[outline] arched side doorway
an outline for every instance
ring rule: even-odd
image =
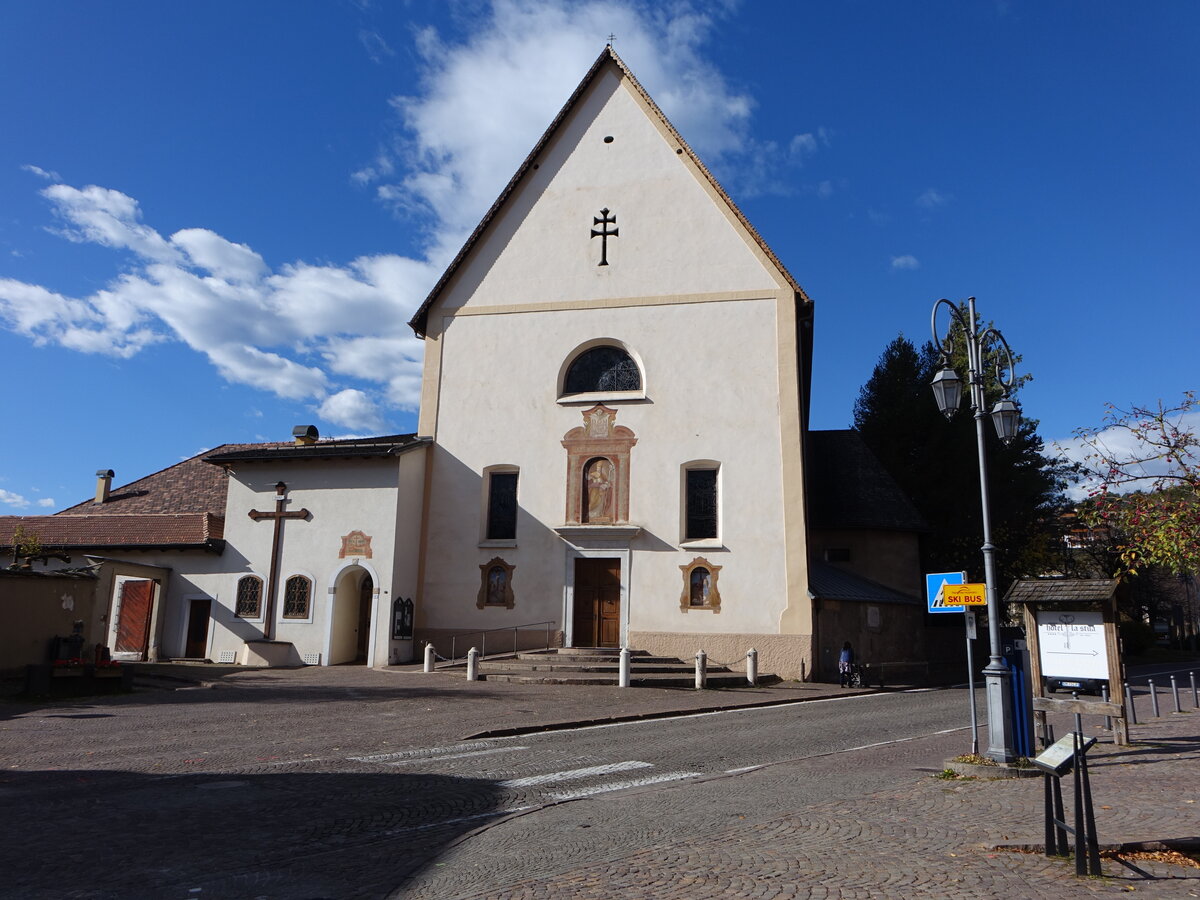
[[[371,637],[376,615],[376,603],[379,593],[377,575],[366,566],[356,563],[342,569],[335,575],[330,589],[331,601],[326,658],[328,665],[354,663],[371,665],[374,661]]]

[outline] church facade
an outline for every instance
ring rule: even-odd
[[[417,626],[435,642],[471,617],[482,628],[543,620],[558,622],[566,646],[630,646],[689,658],[701,645],[716,658],[738,657],[754,645],[770,670],[798,671],[811,652],[802,456],[812,303],[614,53],[606,49],[411,322],[427,344],[419,433],[432,437]],[[504,581],[506,593],[476,604],[482,578]]]
[[[327,442],[302,426],[291,443],[225,446],[61,514],[22,520],[90,559],[162,566],[114,582],[92,631],[96,642],[122,640],[131,658],[197,658],[263,664],[407,663],[427,641],[443,652],[485,630],[525,627],[518,635],[568,646],[625,646],[688,659],[700,648],[722,663],[758,649],[762,671],[801,679],[823,674],[835,636],[817,625],[823,606],[839,634],[876,647],[876,659],[921,653],[916,534],[923,525],[891,485],[891,517],[883,525],[830,513],[826,534],[810,523],[807,414],[812,356],[812,302],[610,47],[606,48],[409,323],[426,344],[417,434]],[[161,514],[195,518],[191,542],[170,542],[167,524],[150,533],[133,520]],[[855,490],[861,466],[822,488],[822,509],[848,509],[835,493]],[[147,600],[132,607],[122,596],[125,582],[147,582]],[[0,545],[16,522],[0,520]],[[849,460],[842,438],[827,445]],[[874,499],[885,475],[871,472]],[[132,633],[121,623],[144,616]]]

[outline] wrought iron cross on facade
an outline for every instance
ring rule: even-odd
[[[270,568],[268,574],[267,599],[264,621],[263,640],[271,640],[274,617],[274,605],[281,548],[283,519],[307,519],[312,514],[306,509],[285,511],[287,484],[281,481],[275,485],[276,497],[275,511],[265,512],[254,510],[249,511],[249,516],[254,520],[273,519],[274,523]]]
[[[599,266],[607,266],[607,237],[619,237],[619,230],[615,226],[610,232],[607,226],[616,224],[616,217],[614,213],[611,217],[609,208],[602,208],[600,217],[593,217],[593,224],[602,226],[600,230],[592,229],[590,237],[594,238],[598,236],[602,238],[602,251]]]

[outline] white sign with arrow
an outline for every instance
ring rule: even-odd
[[[1077,611],[1043,610],[1036,613],[1042,675],[1052,677],[1108,679],[1109,675],[1103,616],[1099,611]]]

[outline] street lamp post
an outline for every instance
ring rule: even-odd
[[[999,630],[999,600],[996,589],[995,548],[991,539],[990,508],[985,443],[984,346],[995,340],[1003,350],[1007,361],[1006,367],[996,366],[995,377],[1003,392],[1002,398],[994,405],[991,416],[999,437],[1007,445],[1015,438],[1019,419],[1019,408],[1008,395],[1015,382],[1013,356],[1003,336],[992,327],[979,331],[975,308],[975,297],[969,297],[966,317],[958,305],[942,298],[934,305],[931,320],[934,341],[940,352],[942,367],[931,383],[939,409],[950,420],[957,410],[961,401],[962,382],[950,364],[950,354],[953,349],[952,328],[948,328],[945,338],[938,337],[937,320],[939,308],[945,305],[961,330],[967,353],[970,396],[976,427],[982,513],[983,547],[990,653],[990,661],[984,670],[989,734],[988,757],[997,762],[1011,762],[1016,758],[1012,748],[1011,705],[1008,681],[1009,673],[1001,658]]]

